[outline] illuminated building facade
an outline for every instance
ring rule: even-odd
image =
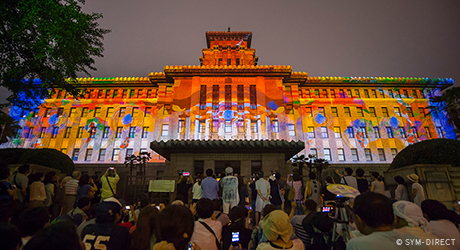
[[[429,97],[452,85],[454,80],[442,78],[366,77],[313,77],[304,72],[293,72],[291,66],[260,66],[251,45],[252,33],[248,32],[206,32],[207,44],[200,59],[201,65],[193,66],[166,66],[163,72],[151,73],[147,77],[85,78],[77,79],[88,91],[86,98],[77,100],[60,90],[33,112],[25,114],[14,106],[9,114],[20,120],[23,129],[21,137],[12,141],[9,146],[31,148],[55,148],[67,154],[78,164],[123,164],[126,155],[146,151],[153,153],[152,162],[162,163],[165,159],[151,150],[150,145],[151,141],[184,140],[272,140],[303,141],[306,148],[299,153],[315,155],[335,164],[389,164],[397,153],[409,144],[433,138],[456,138],[453,128],[449,126],[444,116],[428,113]]]

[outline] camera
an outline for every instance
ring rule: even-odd
[[[130,210],[130,206],[125,206],[126,211],[127,210]]]

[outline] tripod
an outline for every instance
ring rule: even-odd
[[[334,221],[332,235],[332,243],[334,243],[338,241],[340,235],[337,231],[337,226],[340,225],[341,227],[341,234],[345,242],[347,242],[351,239],[350,232],[349,224],[349,220],[347,212],[347,209],[350,209],[348,205],[345,204],[346,200],[347,199],[339,199],[336,201],[335,212]],[[332,246],[331,250],[333,249],[334,244],[332,244]]]

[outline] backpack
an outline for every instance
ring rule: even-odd
[[[287,194],[287,200],[290,201],[294,200],[295,196],[295,192],[294,188],[290,186],[286,183],[285,185],[285,189]]]

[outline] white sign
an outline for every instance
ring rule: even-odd
[[[148,191],[151,192],[174,192],[175,190],[175,181],[173,180],[150,180],[149,184],[149,188]]]

